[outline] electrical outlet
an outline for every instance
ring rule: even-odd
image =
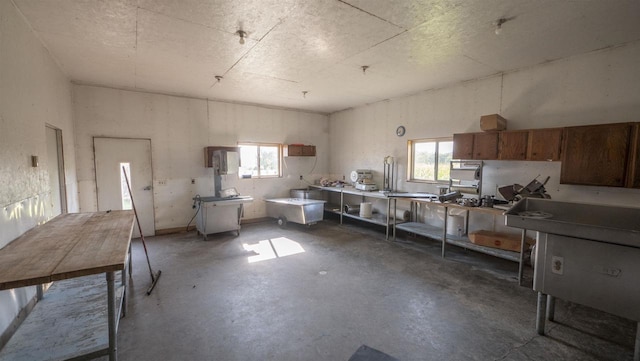
[[[564,261],[563,257],[556,256],[552,256],[551,265],[551,269],[552,273],[560,275],[563,275],[564,267]]]
[[[299,178],[301,180],[303,180],[303,175],[300,175]]]

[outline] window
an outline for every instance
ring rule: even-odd
[[[240,152],[240,157],[239,178],[264,178],[281,177],[281,163],[282,147],[278,144],[267,144],[246,143],[239,144]]]
[[[450,161],[452,160],[453,142],[452,138],[442,138],[440,139],[432,139],[410,140],[408,143],[409,160],[408,171],[408,180],[419,182],[441,182],[448,181],[450,176]]]

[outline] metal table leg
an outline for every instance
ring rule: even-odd
[[[389,240],[389,236],[390,232],[389,231],[391,216],[390,212],[391,210],[391,205],[390,198],[387,198],[387,210],[386,229],[386,240]],[[363,196],[363,200],[364,202],[364,198]]]
[[[441,257],[444,258],[446,253],[445,249],[446,247],[447,231],[448,211],[448,207],[444,205],[444,214],[445,212],[444,219],[442,243],[442,250]]]
[[[116,307],[115,302],[116,304],[115,279],[115,272],[107,272],[106,275],[107,284],[108,310],[107,316],[108,318],[108,328],[109,350],[109,361],[117,361],[117,345],[116,328],[117,322]]]
[[[637,327],[635,342],[634,359],[632,360],[636,361],[640,361],[640,322],[638,322]]]
[[[550,295],[547,295],[546,310],[546,319],[550,321],[554,321],[555,311],[555,297]]]
[[[521,239],[521,243],[519,260],[518,281],[520,286],[522,286],[523,282],[524,257],[526,240],[526,229],[522,229]]]
[[[544,335],[545,323],[545,304],[547,299],[547,295],[540,292],[538,292],[537,306],[536,323],[536,330],[539,335]]]

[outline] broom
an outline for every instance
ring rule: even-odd
[[[161,274],[161,269],[154,275],[150,262],[148,253],[145,241],[136,209],[135,204],[129,182],[127,174],[124,165],[122,168],[131,200],[136,220],[140,234],[148,266],[151,278],[152,284],[147,290],[147,295],[150,295],[155,286],[159,279]]]

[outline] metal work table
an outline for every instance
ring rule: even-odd
[[[127,269],[131,270],[130,242],[134,221],[134,211],[109,211],[105,212],[62,214],[44,224],[30,230],[0,250],[0,290],[37,285],[39,301],[30,315],[0,352],[0,360],[69,359],[85,359],[108,355],[110,360],[117,360],[117,331],[119,315],[126,312]],[[89,339],[73,339],[82,332],[61,333],[61,329],[51,331],[42,328],[45,323],[30,317],[46,308],[48,303],[53,303],[53,308],[72,307],[78,303],[66,298],[60,300],[57,296],[50,296],[51,290],[42,296],[41,284],[57,281],[51,289],[67,282],[78,281],[68,290],[61,290],[62,297],[69,293],[72,297],[94,292],[103,283],[90,276],[102,274],[106,275],[106,307],[107,319],[100,318],[97,322],[105,322],[106,337],[95,336]],[[73,330],[86,328],[97,329],[95,324],[73,325]],[[116,290],[115,275],[117,271],[121,271],[121,286]],[[35,329],[44,335],[36,338],[30,332]],[[51,322],[51,327],[63,327],[62,322]],[[99,315],[104,313],[94,309],[93,320]],[[96,294],[102,299],[105,293],[103,289]],[[20,335],[23,330],[28,330],[29,335]],[[38,345],[48,340],[52,345]],[[52,312],[45,311],[40,313],[46,315]]]
[[[394,224],[399,223],[396,219],[395,214],[398,198],[404,198],[408,196],[408,193],[383,192],[375,191],[364,191],[358,190],[351,186],[337,187],[312,186],[315,188],[330,192],[339,193],[340,197],[339,205],[327,203],[325,206],[325,211],[334,213],[340,215],[340,224],[342,224],[344,216],[346,217],[383,226],[386,228],[386,239],[389,239],[391,232],[393,235],[395,239],[395,229]],[[386,215],[381,215],[375,214],[370,218],[361,217],[358,215],[348,213],[344,211],[345,201],[345,195],[360,196],[363,203],[367,198],[386,200]]]
[[[459,205],[456,203],[443,203],[422,198],[410,198],[409,200],[416,205],[423,204],[436,206],[444,208],[444,224],[442,228],[418,222],[410,222],[394,225],[394,227],[403,231],[420,235],[443,242],[442,243],[442,257],[445,257],[447,244],[453,245],[519,263],[518,280],[522,281],[524,258],[525,236],[526,230],[522,230],[521,243],[521,252],[516,252],[483,246],[472,243],[466,236],[456,236],[447,234],[448,213],[449,209],[458,209],[466,211],[465,224],[465,229],[469,230],[469,213],[474,212],[487,214],[493,216],[502,216],[505,210],[489,207],[470,207]],[[414,215],[416,211],[412,209]]]

